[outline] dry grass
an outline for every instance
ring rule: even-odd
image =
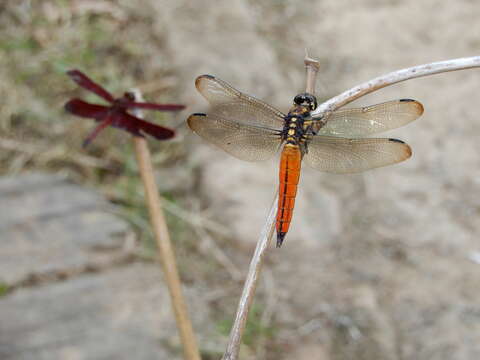
[[[124,205],[127,212],[140,206],[137,195],[141,188],[137,176],[132,148],[128,136],[114,130],[107,130],[85,152],[81,147],[82,140],[93,124],[89,121],[68,116],[63,110],[63,105],[70,97],[77,96],[96,102],[102,102],[97,98],[81,90],[65,76],[65,70],[73,68],[82,69],[114,93],[120,93],[131,86],[148,87],[147,97],[161,102],[173,100],[171,69],[165,63],[146,61],[156,52],[160,52],[161,40],[148,42],[148,47],[134,40],[140,31],[148,36],[148,18],[109,2],[20,1],[15,4],[4,5],[0,15],[1,32],[0,49],[0,92],[2,99],[0,110],[0,174],[11,174],[31,169],[66,173],[75,181],[108,190],[108,195],[116,202]],[[183,158],[185,151],[181,140],[167,143],[151,142],[155,154],[154,161],[156,166],[172,165]],[[151,120],[173,126],[181,120],[159,114],[149,114]],[[171,79],[163,87],[161,79],[157,89],[152,88],[151,80],[164,78]],[[109,37],[113,34],[122,38],[122,42],[112,42]],[[131,220],[139,226],[143,226],[138,218]]]

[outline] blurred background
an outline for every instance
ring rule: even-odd
[[[305,88],[304,63],[305,49],[321,63],[316,93],[322,101],[366,80],[397,69],[435,61],[480,54],[480,7],[476,1],[294,1],[117,1],[7,0],[0,3],[0,314],[0,359],[181,359],[181,349],[152,238],[130,136],[108,128],[85,150],[80,147],[94,122],[65,114],[63,104],[73,96],[101,104],[98,98],[77,87],[64,72],[77,67],[118,96],[131,87],[139,87],[148,101],[184,103],[188,109],[177,114],[148,112],[147,119],[177,129],[178,136],[168,143],[149,140],[188,303],[204,359],[219,359],[223,352],[251,254],[277,187],[278,161],[247,163],[233,158],[190,133],[184,122],[189,113],[205,111],[207,104],[194,88],[195,77],[204,73],[218,76],[238,88],[287,112],[294,96]],[[385,135],[405,140],[413,148],[413,157],[404,163],[353,175],[330,175],[303,168],[294,219],[283,248],[270,250],[244,340],[241,359],[393,359],[480,359],[480,243],[480,173],[479,70],[468,70],[409,81],[379,91],[352,104],[356,107],[399,98],[413,98],[423,103],[426,113],[415,122]]]

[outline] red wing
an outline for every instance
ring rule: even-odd
[[[74,69],[76,70],[71,70],[66,73],[75,82],[80,86],[92,92],[109,102],[113,102],[114,98],[111,94],[100,85],[93,81],[81,71]]]
[[[179,111],[185,109],[185,105],[175,104],[162,104],[148,103],[128,102],[126,107],[132,108],[147,109],[151,110],[166,111]]]
[[[74,115],[82,117],[95,119],[97,121],[102,121],[108,114],[110,108],[106,106],[91,104],[79,99],[72,99],[66,103],[64,107],[66,111]]]
[[[311,167],[318,170],[333,173],[353,173],[397,163],[408,159],[411,155],[411,150],[409,146],[402,141],[396,139],[380,138],[352,139],[324,136],[313,136],[307,146],[308,151],[304,156],[304,161]]]
[[[209,115],[214,110],[216,115],[243,124],[255,126],[262,126],[274,129],[283,129],[285,114],[264,102],[237,90],[225,82],[210,75],[202,75],[197,78],[195,83],[198,90],[212,106],[212,110],[209,111]]]
[[[172,130],[140,119],[126,112],[116,112],[112,114],[113,118],[112,126],[118,128],[123,129],[129,132],[134,135],[143,137],[144,134],[147,134],[159,140],[163,140],[171,138],[175,135],[175,132]]]

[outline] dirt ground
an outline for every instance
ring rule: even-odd
[[[212,74],[284,111],[305,85],[303,62],[305,49],[322,64],[316,91],[319,99],[327,99],[363,81],[397,69],[439,60],[475,55],[480,53],[480,5],[475,1],[444,2],[435,0],[415,1],[266,1],[201,2],[144,0],[135,5],[127,1],[78,1],[8,2],[0,5],[0,168],[3,175],[35,169],[67,173],[74,181],[103,189],[109,198],[125,200],[125,194],[108,190],[127,183],[123,161],[129,158],[125,136],[108,131],[89,152],[82,152],[79,145],[90,124],[73,120],[61,111],[62,103],[73,94],[82,96],[62,73],[68,68],[80,67],[114,91],[138,85],[151,100],[184,102],[189,107],[177,116],[157,119],[177,128],[180,135],[171,145],[156,145],[159,179],[168,179],[162,190],[188,212],[228,229],[228,234],[207,230],[219,252],[231,260],[233,269],[218,264],[211,252],[201,252],[202,232],[181,233],[179,256],[183,276],[190,282],[199,282],[207,293],[221,290],[226,282],[232,285],[211,307],[219,323],[233,317],[241,283],[235,275],[246,273],[248,260],[276,190],[278,162],[248,163],[236,160],[191,134],[183,122],[189,113],[205,111],[206,103],[193,87],[196,75]],[[375,93],[352,104],[365,105],[400,98],[413,98],[424,104],[425,114],[414,123],[384,135],[404,140],[413,148],[413,157],[401,164],[354,175],[329,175],[305,168],[302,175],[294,218],[284,246],[279,250],[272,247],[256,303],[260,313],[244,352],[244,359],[385,359],[389,360],[424,359],[466,360],[480,358],[480,219],[480,143],[479,100],[480,70],[468,70],[404,82]],[[219,331],[201,335],[223,345],[228,331]]]

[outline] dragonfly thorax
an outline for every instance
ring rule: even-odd
[[[286,117],[284,118],[285,122],[283,132],[283,138],[287,144],[300,145],[306,141],[308,135],[312,133],[311,129],[312,127],[312,122],[310,117],[310,113],[309,109],[305,106],[301,105],[294,105]]]
[[[285,123],[283,133],[284,140],[289,144],[299,145],[305,142],[307,135],[312,132],[312,122],[310,116],[310,112],[316,109],[317,105],[317,101],[314,95],[307,93],[302,93],[295,96],[293,105],[285,119]]]
[[[300,145],[304,143],[308,135],[312,133],[312,122],[310,116],[310,112],[314,110],[317,106],[317,102],[314,95],[307,93],[303,93],[295,96],[294,103],[287,116],[284,118],[285,122],[283,132],[283,138],[287,144]]]
[[[126,109],[128,108],[128,104],[135,101],[135,95],[131,92],[125,92],[123,96],[119,98],[115,98],[113,101],[113,106],[116,108],[122,109]]]

